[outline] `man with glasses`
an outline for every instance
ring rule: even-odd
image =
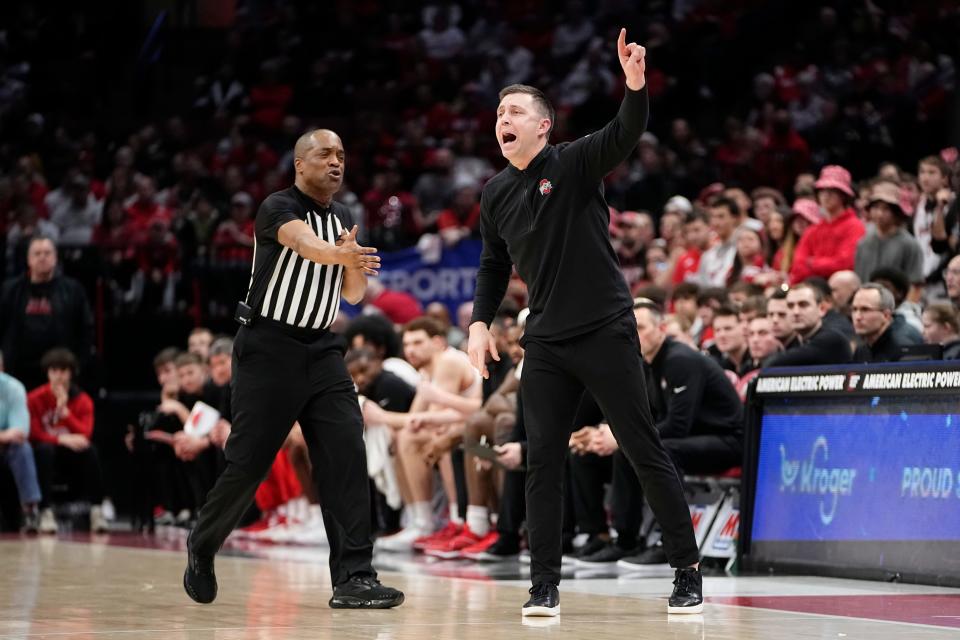
[[[858,289],[854,296],[851,309],[853,321],[859,344],[854,354],[854,362],[890,362],[899,360],[902,354],[902,348],[914,343],[905,341],[893,328],[893,315],[895,307],[895,300],[892,293],[882,285],[875,283],[867,283]]]
[[[824,326],[823,317],[827,310],[823,293],[819,288],[807,283],[802,283],[790,289],[786,298],[788,313],[797,337],[785,352],[773,357],[767,365],[772,366],[802,366],[826,364],[842,364],[850,361],[851,347],[846,338],[836,330]]]

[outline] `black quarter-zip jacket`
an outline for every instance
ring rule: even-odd
[[[482,192],[480,229],[483,240],[472,321],[491,323],[507,289],[513,263],[528,287],[530,315],[526,325],[524,340],[559,341],[582,335],[617,318],[632,308],[632,299],[609,239],[609,210],[603,195],[602,179],[632,152],[647,124],[648,100],[646,88],[639,91],[626,90],[617,116],[602,129],[570,143],[547,144],[523,171],[510,165],[487,182]]]

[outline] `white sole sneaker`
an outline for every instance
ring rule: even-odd
[[[697,614],[701,614],[703,611],[703,603],[694,606],[682,607],[674,607],[668,605],[667,610],[668,614],[688,615]]]
[[[526,607],[522,607],[522,616],[527,617],[554,617],[560,615],[560,606],[558,605],[554,607],[544,607],[540,606]]]

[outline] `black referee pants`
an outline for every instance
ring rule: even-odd
[[[305,332],[299,336],[273,322],[258,318],[254,327],[241,327],[234,342],[232,385],[233,426],[225,447],[226,467],[209,494],[190,538],[191,549],[198,555],[215,555],[248,508],[259,484],[263,481],[295,421],[299,420],[309,450],[330,547],[330,569],[334,586],[357,574],[376,575],[371,565],[372,552],[369,487],[361,414],[354,386],[345,366],[339,339],[331,333]]]
[[[662,528],[665,549],[672,567],[686,567],[699,561],[699,555],[689,512],[682,490],[681,482],[653,424],[647,397],[636,327],[632,313],[626,313],[615,320],[587,334],[556,342],[527,341],[523,374],[521,382],[528,442],[527,477],[527,522],[531,554],[531,582],[559,584],[562,552],[561,528],[565,458],[576,411],[584,388],[592,394],[606,418],[623,452],[639,478],[650,505]]]

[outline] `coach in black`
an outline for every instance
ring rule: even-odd
[[[380,263],[374,249],[358,246],[349,210],[332,200],[344,177],[344,149],[338,136],[330,130],[316,130],[302,136],[295,145],[295,185],[270,195],[259,208],[255,223],[254,261],[248,294],[237,313],[241,327],[234,342],[232,390],[233,423],[225,449],[227,465],[210,494],[187,541],[188,565],[184,575],[184,588],[195,602],[212,603],[218,591],[212,559],[248,507],[295,421],[300,422],[316,476],[330,548],[330,566],[334,592],[331,608],[389,608],[403,603],[403,593],[380,584],[371,565],[372,552],[369,491],[362,419],[355,390],[344,363],[341,343],[329,330],[337,316],[340,296],[355,304],[364,296],[367,275],[376,275]]]
[[[620,446],[634,468],[663,531],[665,549],[676,572],[675,587],[667,608],[670,613],[699,613],[702,609],[702,580],[693,528],[679,478],[653,425],[646,395],[637,391],[645,388],[631,297],[608,238],[608,210],[602,191],[602,178],[631,153],[646,126],[648,99],[645,87],[645,49],[635,43],[625,44],[625,30],[621,30],[617,45],[619,60],[626,76],[625,96],[617,116],[601,130],[569,144],[547,144],[555,112],[542,92],[529,86],[513,85],[501,91],[496,126],[498,142],[510,165],[487,183],[481,198],[481,231],[483,243],[468,349],[473,363],[486,376],[485,354],[499,358],[488,327],[506,290],[513,263],[528,287],[530,312],[524,338],[526,353],[521,384],[528,441],[527,480],[527,522],[532,559],[530,600],[523,606],[523,615],[558,615],[561,556],[561,529],[564,462],[574,414],[584,388],[596,398]]]

